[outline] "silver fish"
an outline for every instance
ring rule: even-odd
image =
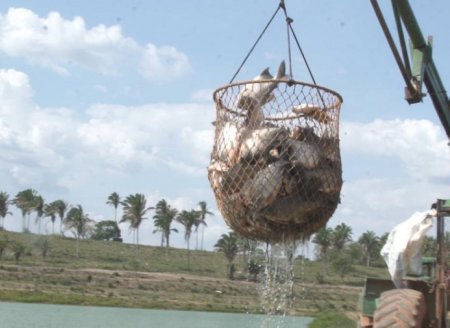
[[[320,140],[319,136],[316,135],[313,128],[309,127],[307,127],[295,126],[292,130],[289,135],[290,138],[299,141],[304,141],[312,143],[320,144]]]
[[[261,128],[251,131],[250,135],[246,139],[244,136],[240,147],[239,156],[241,159],[245,159],[249,160],[259,156],[268,156],[277,157],[276,152],[272,151],[280,146],[288,137],[288,133],[286,129],[277,127],[269,127],[267,128]]]
[[[326,158],[330,160],[331,162],[336,163],[340,163],[341,161],[339,150],[339,140],[338,138],[328,137],[322,137],[321,140],[321,145]]]
[[[215,128],[219,130],[213,153],[217,159],[230,165],[234,164],[236,162],[239,151],[239,140],[240,130],[235,122],[227,122],[221,126]]]
[[[331,122],[331,119],[329,115],[326,110],[326,108],[315,104],[309,103],[305,103],[297,106],[294,106],[292,109],[293,112],[301,116],[310,118],[320,123],[327,124]]]
[[[208,167],[208,178],[210,182],[212,188],[215,194],[217,194],[221,193],[223,176],[228,170],[229,168],[225,163],[220,161],[212,160],[210,165]]]
[[[272,92],[277,86],[279,82],[275,80],[287,79],[286,72],[286,65],[283,60],[278,68],[277,76],[273,77],[270,73],[268,67],[252,80],[256,82],[261,81],[266,81],[268,82],[254,83],[249,83],[245,85],[238,97],[237,107],[251,112],[257,110],[256,114],[249,115],[250,119],[252,115],[258,118],[262,113],[260,111],[262,106],[275,98]]]
[[[275,200],[282,186],[283,180],[285,162],[281,161],[278,161],[259,171],[252,180],[248,181],[242,188],[241,192],[243,199],[247,206],[255,210],[261,209],[267,206]]]
[[[340,191],[343,183],[341,173],[340,167],[334,167],[330,165],[322,165],[322,166],[313,170],[307,172],[307,179],[312,179],[320,181],[320,186],[318,187],[318,191],[323,192],[329,194],[338,194]]]
[[[294,166],[300,165],[307,169],[313,169],[319,166],[320,162],[324,157],[324,155],[320,148],[315,143],[311,143],[303,141],[298,141],[290,139],[286,140],[286,142],[288,145],[289,159]]]
[[[239,192],[245,183],[249,180],[253,179],[256,174],[256,170],[252,165],[247,162],[240,161],[235,165],[231,167],[228,171],[224,173],[222,182],[222,189],[224,194],[228,195],[233,194]]]
[[[298,194],[294,195],[290,195],[278,198],[269,206],[260,211],[261,215],[263,215],[266,219],[276,223],[290,224],[291,223],[300,224],[307,220],[311,213],[315,211],[320,210],[321,205],[320,201],[306,200],[302,199]]]

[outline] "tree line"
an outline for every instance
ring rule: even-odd
[[[177,229],[172,226],[175,221],[184,227],[184,238],[187,244],[188,254],[190,249],[190,242],[193,232],[197,233],[197,248],[199,228],[202,227],[201,242],[201,249],[203,249],[204,229],[207,225],[206,220],[207,216],[213,215],[205,201],[200,201],[196,209],[178,211],[164,199],[157,202],[155,206],[148,206],[145,195],[139,193],[127,195],[123,200],[117,192],[111,193],[107,198],[106,204],[114,207],[114,220],[104,220],[96,222],[90,218],[81,205],[73,205],[66,201],[60,199],[46,203],[41,195],[35,189],[26,189],[17,193],[12,199],[7,192],[0,191],[0,229],[4,229],[4,223],[7,216],[12,214],[9,207],[12,205],[19,209],[22,215],[22,232],[30,232],[30,223],[32,214],[35,213],[35,223],[38,227],[38,234],[41,234],[41,225],[43,218],[48,217],[52,225],[52,234],[55,234],[55,219],[60,218],[60,235],[64,235],[64,231],[72,231],[77,241],[77,257],[79,252],[79,240],[90,238],[104,240],[122,241],[119,223],[127,223],[133,234],[133,240],[138,250],[139,240],[139,229],[143,221],[148,219],[149,210],[154,210],[153,221],[154,229],[153,233],[161,233],[161,245],[168,250],[170,246],[170,237],[173,232],[178,233]],[[119,207],[123,207],[121,219],[117,217]]]

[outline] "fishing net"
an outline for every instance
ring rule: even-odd
[[[340,192],[342,184],[342,173],[339,146],[339,114],[342,98],[334,91],[321,87],[291,80],[279,79],[257,80],[229,84],[213,92],[216,109],[215,136],[208,173],[209,180],[215,195],[218,206],[227,224],[235,231],[246,237],[271,242],[305,239],[325,225],[334,212],[340,200]]]

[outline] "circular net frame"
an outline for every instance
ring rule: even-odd
[[[216,90],[213,95],[216,106],[215,136],[208,176],[219,208],[226,222],[233,230],[246,237],[271,242],[305,239],[325,225],[334,212],[340,200],[340,192],[342,185],[342,173],[339,146],[339,115],[342,99],[340,95],[329,89],[301,82],[281,80],[256,80],[226,85]]]

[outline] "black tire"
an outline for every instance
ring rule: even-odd
[[[426,311],[426,306],[424,296],[422,293],[411,289],[394,289],[382,293],[379,300],[379,305],[376,310],[374,316],[374,323],[373,328],[421,328]]]

